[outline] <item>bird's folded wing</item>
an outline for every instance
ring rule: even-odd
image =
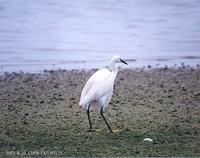
[[[99,70],[92,75],[87,82],[82,91],[81,96],[80,103],[78,103],[83,105],[88,103],[87,102],[91,99],[92,95],[95,95],[96,91],[94,90],[97,90],[109,77],[111,73],[112,72],[107,69],[103,69]]]

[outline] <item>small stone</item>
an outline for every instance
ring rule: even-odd
[[[23,114],[26,116],[27,116],[30,114],[28,113]]]
[[[27,121],[23,121],[23,125],[24,123],[25,125],[29,123]]]
[[[75,100],[75,98],[73,97],[71,98],[69,99],[71,100]]]
[[[149,138],[146,138],[142,141],[145,142],[153,142],[153,139]]]

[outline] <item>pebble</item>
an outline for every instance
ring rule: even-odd
[[[142,141],[145,142],[153,142],[153,139],[149,138],[146,138]]]

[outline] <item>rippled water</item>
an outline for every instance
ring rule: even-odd
[[[187,64],[194,65],[200,63],[200,0],[98,0],[61,0],[57,1],[53,0],[0,0],[0,60],[1,72],[6,71],[39,71],[45,69],[50,69],[65,68],[69,69],[78,68],[94,68],[104,66],[113,54],[119,54],[124,58],[129,60],[129,67],[138,67],[150,64],[153,65],[167,65],[180,64],[183,62]],[[137,59],[133,62],[131,59]]]

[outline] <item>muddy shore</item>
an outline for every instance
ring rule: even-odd
[[[26,156],[46,156],[50,155],[57,156],[139,156],[200,156],[200,68],[161,68],[148,70],[140,69],[126,69],[120,70],[116,80],[113,97],[109,106],[106,110],[105,116],[113,129],[120,129],[123,131],[112,134],[108,132],[108,130],[99,113],[95,111],[91,111],[91,119],[95,129],[102,129],[97,132],[87,132],[89,126],[85,109],[80,109],[78,105],[81,91],[86,81],[95,70],[74,70],[68,71],[64,70],[50,71],[46,71],[41,74],[15,73],[6,73],[0,76],[0,153],[5,156],[23,154]],[[154,142],[143,142],[143,138],[152,138]]]

